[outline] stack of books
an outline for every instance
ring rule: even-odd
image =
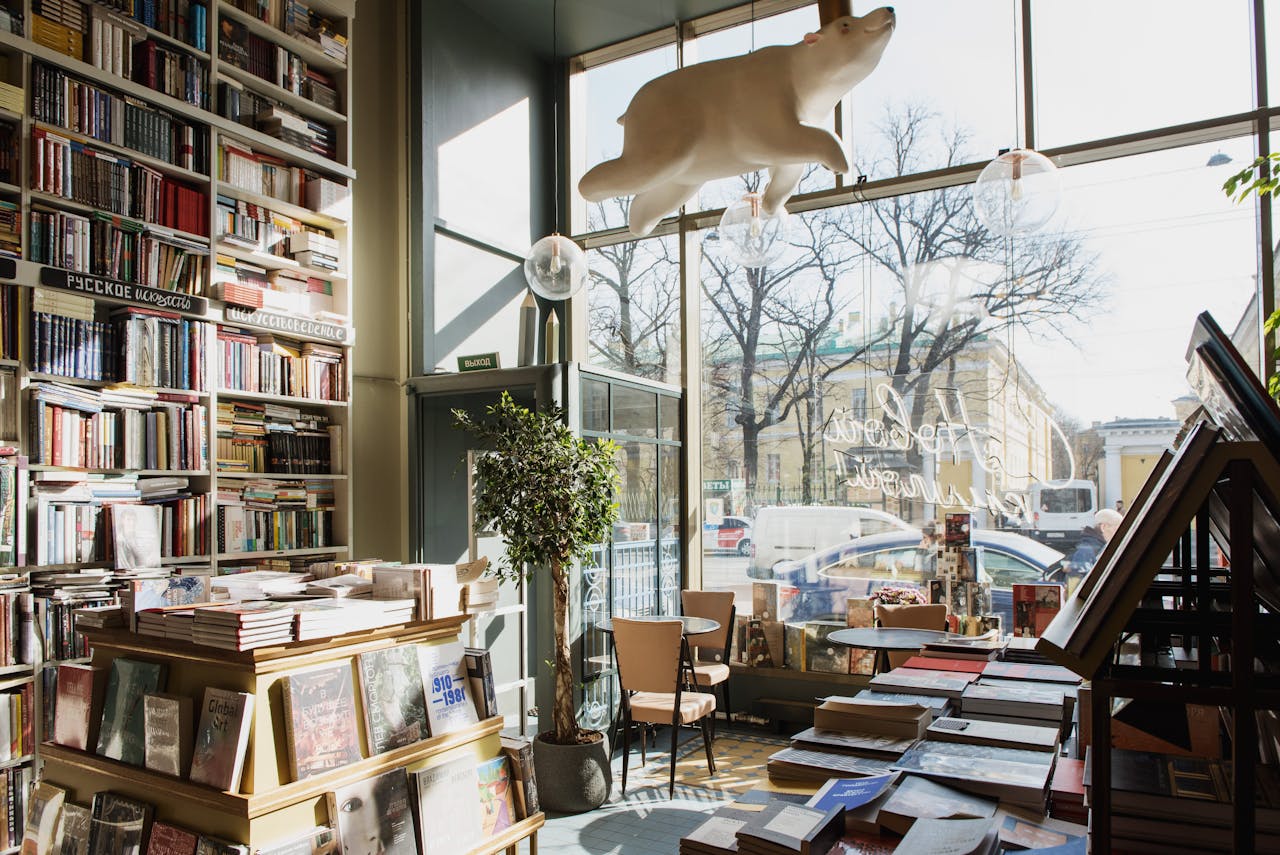
[[[903,692],[954,699],[959,699],[970,685],[978,679],[978,675],[969,673],[900,668],[879,674],[871,679],[870,685],[873,689],[890,692]]]
[[[944,717],[936,720],[929,726],[926,735],[932,740],[1057,753],[1059,745],[1059,730],[1055,727],[1031,726],[957,718]]]
[[[272,601],[248,601],[231,604],[201,607],[195,610],[192,631],[193,640],[198,644],[239,651],[287,643],[294,639],[294,609],[290,604]]]
[[[757,811],[728,805],[719,808],[708,818],[687,835],[679,840],[679,855],[728,855],[739,851],[736,833],[757,817]]]
[[[996,659],[1005,648],[1005,643],[1000,637],[951,638],[941,641],[927,642],[922,646],[920,656],[930,658],[959,659],[981,661],[990,661]]]
[[[944,697],[910,693],[911,692],[885,692],[872,689],[865,689],[858,692],[854,697],[854,701],[865,702],[874,702],[884,704],[913,705],[926,707],[932,714],[932,719],[947,715],[952,709],[953,705],[951,699]]]
[[[1056,757],[1056,753],[993,747],[986,745],[948,742],[926,739],[911,748],[892,766],[897,770],[937,781],[967,792],[986,796],[1044,813],[1047,807],[1049,785]]]
[[[808,782],[822,783],[832,777],[849,778],[882,775],[892,771],[894,761],[890,760],[855,756],[847,754],[796,748],[785,748],[771,755],[767,763],[767,770],[771,781]]]
[[[1003,661],[1028,664],[1047,665],[1056,664],[1035,649],[1038,639],[1033,637],[1022,637],[1014,636],[1009,639],[1005,648],[1000,657]]]
[[[995,682],[985,679],[966,687],[961,698],[961,714],[964,718],[1043,727],[1063,728],[1064,722],[1069,722],[1074,702],[1068,705],[1068,687],[1057,684],[1042,684],[1018,681],[1005,681]]]
[[[897,737],[904,739],[917,739],[923,736],[926,729],[933,720],[934,712],[928,706],[910,701],[899,702],[832,696],[825,699],[814,711],[814,727],[821,730]]]
[[[296,640],[310,640],[410,622],[414,619],[415,601],[410,599],[383,600],[349,599],[338,599],[325,597],[303,602],[292,602],[296,615],[295,636]]]
[[[0,82],[0,107],[13,113],[21,115],[25,113],[25,97],[23,88],[6,82]]]
[[[1056,819],[1083,824],[1088,822],[1088,811],[1084,803],[1084,761],[1077,759],[1059,758],[1051,783],[1050,804],[1050,816]]]
[[[915,737],[901,737],[823,729],[814,727],[806,729],[792,737],[791,742],[792,747],[807,750],[883,759],[895,760],[916,743]]]
[[[880,826],[904,836],[919,819],[989,819],[995,816],[997,805],[995,800],[963,791],[920,777],[906,775],[900,782],[880,809],[877,820]]]
[[[312,575],[285,571],[261,570],[221,575],[211,580],[212,597],[216,600],[221,599],[236,601],[261,600],[271,595],[280,594],[296,594],[304,591],[307,583],[313,579]]]
[[[844,832],[843,808],[837,806],[825,811],[794,804],[779,799],[767,804],[751,819],[735,832],[738,852],[750,855],[818,855],[829,851]]]

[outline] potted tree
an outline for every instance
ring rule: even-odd
[[[554,811],[573,812],[595,809],[607,799],[611,789],[610,749],[602,732],[580,728],[576,722],[569,635],[569,573],[575,561],[586,558],[592,545],[606,542],[619,512],[613,496],[618,482],[615,443],[604,440],[588,441],[571,434],[558,407],[539,413],[520,406],[505,391],[497,403],[488,407],[483,421],[461,410],[454,410],[455,425],[470,432],[487,452],[476,459],[475,524],[497,531],[506,540],[507,556],[496,572],[506,581],[538,572],[550,574],[554,617],[554,703],[551,728],[534,739],[534,760],[541,803]]]

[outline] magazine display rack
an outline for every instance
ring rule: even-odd
[[[230,652],[168,639],[160,640],[119,630],[86,630],[95,664],[108,666],[117,656],[168,663],[168,693],[190,696],[198,706],[206,686],[254,693],[253,723],[240,793],[226,792],[49,742],[41,746],[45,780],[66,789],[70,800],[89,805],[95,792],[108,790],[155,805],[155,819],[257,847],[282,840],[302,829],[329,824],[325,793],[428,758],[474,755],[478,760],[500,755],[499,733],[504,725],[500,716],[487,719],[466,728],[367,758],[342,768],[294,782],[289,774],[281,678],[290,673],[313,666],[354,661],[359,654],[405,644],[430,644],[456,641],[465,618],[461,616],[243,652]],[[543,816],[539,813],[515,824],[474,851],[497,852],[514,847],[519,840],[535,838]]]
[[[1231,768],[1233,852],[1255,852],[1258,740],[1256,711],[1280,709],[1280,534],[1280,413],[1210,317],[1202,315],[1190,348],[1191,379],[1213,422],[1201,422],[1187,436],[1175,454],[1165,454],[1095,566],[1036,645],[1039,651],[1092,682],[1092,851],[1106,855],[1113,850],[1111,713],[1116,697],[1173,705],[1210,704],[1228,711],[1234,758]],[[1141,653],[1135,665],[1120,658],[1121,642],[1137,639]],[[1193,667],[1182,667],[1158,654],[1176,644]],[[1213,561],[1211,540],[1217,544],[1228,568]]]

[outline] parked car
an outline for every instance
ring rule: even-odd
[[[923,587],[934,551],[921,547],[923,531],[909,528],[862,537],[821,550],[775,568],[775,578],[799,589],[792,619],[803,621],[832,615],[812,613],[827,603],[832,614],[838,614],[840,598],[865,597],[884,585],[912,584]],[[1006,633],[1012,625],[1012,584],[1054,582],[1066,584],[1064,553],[1028,537],[1001,530],[975,529],[970,533],[973,546],[982,548],[982,580],[992,583],[992,610],[1001,616]]]
[[[753,540],[747,574],[754,579],[772,579],[775,566],[796,560],[821,550],[870,534],[895,530],[909,530],[910,526],[897,516],[875,509],[841,506],[778,506],[759,509],[753,522]]]
[[[742,556],[749,555],[752,539],[752,523],[743,517],[733,516],[725,516],[719,524],[705,524],[703,528],[703,551],[732,551]]]
[[[1067,551],[1076,546],[1085,527],[1093,524],[1094,515],[1097,510],[1097,487],[1092,481],[1075,479],[1062,481],[1041,482],[1033,483],[1028,492],[1029,524],[1026,533],[1038,540]]]

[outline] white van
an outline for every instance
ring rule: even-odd
[[[1028,512],[1030,516],[1028,533],[1035,538],[1062,551],[1077,544],[1085,527],[1092,524],[1097,508],[1097,487],[1091,480],[1069,480],[1032,483],[1029,492]]]
[[[748,577],[760,579],[773,579],[775,565],[800,559],[815,552],[861,536],[910,527],[906,522],[891,514],[873,509],[841,506],[783,506],[761,508],[754,519]]]

